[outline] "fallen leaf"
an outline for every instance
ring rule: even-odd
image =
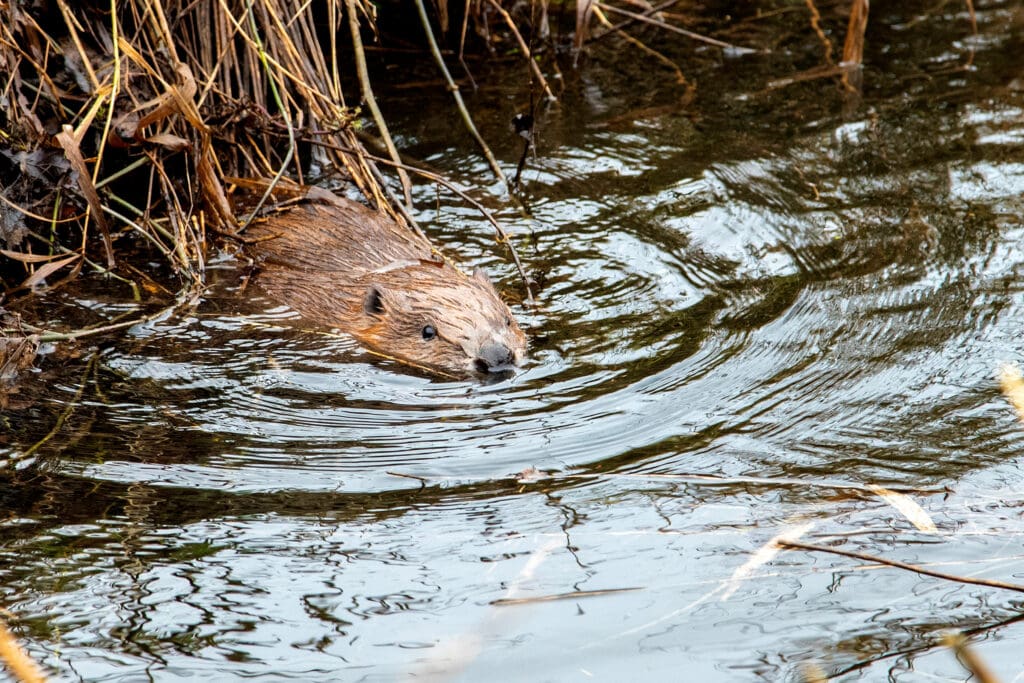
[[[192,145],[189,141],[179,136],[168,133],[157,133],[144,139],[148,142],[159,145],[176,152],[188,149]]]
[[[927,513],[920,505],[907,495],[887,489],[878,485],[868,484],[867,488],[873,492],[901,513],[920,531],[927,533],[938,533],[938,529]]]
[[[30,288],[42,282],[47,277],[81,258],[80,254],[74,254],[65,258],[47,263],[39,268],[28,278],[21,284],[21,287]]]

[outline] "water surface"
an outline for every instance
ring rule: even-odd
[[[972,633],[974,648],[1005,681],[1021,677],[1018,593],[948,582],[825,553],[767,551],[778,535],[935,567],[950,573],[1023,583],[1021,428],[994,381],[998,365],[1022,358],[1024,103],[1016,3],[979,5],[979,38],[972,38],[961,5],[877,7],[869,31],[862,102],[849,104],[833,79],[769,86],[821,62],[817,40],[750,17],[740,24],[751,40],[788,35],[770,53],[732,56],[647,32],[638,33],[676,62],[697,86],[691,101],[669,71],[612,38],[595,45],[579,71],[564,70],[561,102],[538,110],[539,142],[522,180],[530,218],[505,200],[469,141],[451,133],[455,117],[443,92],[385,93],[382,100],[408,153],[472,189],[509,227],[538,288],[537,306],[514,306],[532,341],[530,364],[512,379],[484,384],[415,377],[371,358],[350,341],[310,329],[286,309],[241,289],[241,271],[232,259],[217,260],[204,299],[65,363],[48,362],[5,415],[0,454],[15,465],[0,488],[8,513],[0,539],[3,602],[27,648],[61,679],[76,680],[394,680],[799,680],[808,661],[838,680],[964,680],[968,675],[939,641],[948,629]],[[482,218],[455,198],[418,188],[418,216],[438,242],[488,270],[511,301],[523,299],[516,274]],[[473,64],[486,86],[468,99],[506,168],[513,169],[521,145],[506,124],[526,100],[520,63]],[[54,321],[133,312],[113,285],[85,282],[81,291],[53,293],[42,303]],[[903,491],[934,521],[936,532],[923,531],[871,486]],[[492,601],[624,588],[636,590],[510,605]]]

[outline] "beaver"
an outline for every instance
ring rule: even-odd
[[[527,345],[526,336],[484,272],[478,269],[470,276],[439,257],[428,240],[396,221],[361,204],[317,188],[305,188],[300,201],[247,227],[248,251],[258,264],[256,281],[270,297],[292,308],[312,322],[333,326],[355,338],[370,351],[431,373],[462,378],[508,370],[524,361]]]

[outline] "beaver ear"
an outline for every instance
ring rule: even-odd
[[[373,315],[380,315],[385,313],[385,308],[381,291],[375,286],[369,286],[363,301],[364,312]]]
[[[492,284],[491,280],[487,274],[483,269],[478,267],[474,271],[472,277],[486,284]]]

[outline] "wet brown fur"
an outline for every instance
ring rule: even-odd
[[[339,328],[372,350],[405,363],[449,375],[465,376],[480,370],[477,360],[496,344],[508,350],[510,363],[519,364],[525,355],[526,339],[508,308],[482,271],[469,277],[434,254],[429,241],[392,220],[360,204],[322,191],[310,191],[303,202],[251,224],[245,235],[254,240],[248,248],[260,265],[257,281],[270,296],[292,308],[311,321]],[[423,330],[428,324],[437,332],[433,340],[424,339]]]

